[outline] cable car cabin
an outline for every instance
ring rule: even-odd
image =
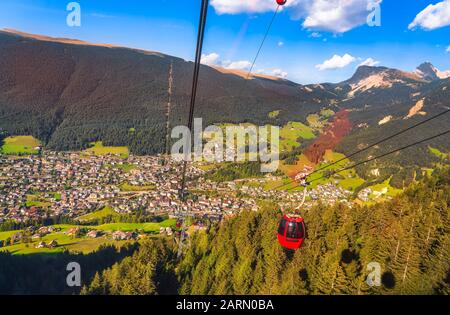
[[[288,249],[295,250],[299,249],[302,245],[304,241],[305,237],[306,230],[305,225],[303,218],[297,215],[284,215],[280,223],[278,231],[278,240],[281,246]]]

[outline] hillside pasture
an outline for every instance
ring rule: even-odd
[[[89,222],[97,220],[100,220],[107,217],[119,217],[119,214],[110,207],[108,206],[105,207],[101,209],[87,214],[79,217],[76,219],[81,222]]]
[[[101,156],[104,155],[116,155],[121,157],[122,158],[127,158],[129,155],[129,151],[128,147],[122,146],[105,146],[104,147],[103,142],[99,141],[97,142],[91,143],[91,147],[83,151],[84,153],[89,154]]]
[[[49,234],[39,239],[35,239],[28,243],[17,243],[11,246],[1,247],[0,251],[7,251],[13,254],[53,254],[60,253],[67,250],[73,252],[78,252],[89,253],[95,251],[102,245],[113,245],[120,246],[128,242],[134,241],[118,241],[112,240],[109,234],[115,231],[122,231],[126,232],[139,231],[143,233],[150,234],[158,233],[161,227],[170,227],[174,228],[176,224],[176,219],[169,219],[158,223],[151,222],[145,223],[113,223],[96,226],[81,226],[65,224],[54,225],[55,229],[60,229],[60,231]],[[78,238],[74,236],[67,235],[66,233],[70,228],[79,227],[84,229],[101,231],[105,233],[103,236],[93,239],[85,237]],[[16,231],[0,232],[0,242],[10,238],[15,234],[22,231],[17,229]],[[48,244],[54,240],[59,244],[54,248],[35,248],[42,241]]]
[[[15,136],[11,137],[4,138],[4,143],[0,150],[0,153],[8,155],[34,155],[39,153],[38,147],[40,147],[41,143],[37,139],[32,136]]]
[[[280,131],[280,147],[281,151],[290,151],[300,146],[299,139],[303,139],[308,140],[315,138],[315,136],[311,128],[299,122],[288,122]]]

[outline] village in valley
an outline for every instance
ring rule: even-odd
[[[163,155],[147,156],[137,156],[114,150],[100,152],[88,151],[59,152],[42,150],[36,147],[34,154],[0,155],[0,223],[13,222],[28,228],[5,235],[7,239],[0,239],[0,246],[5,248],[21,242],[32,242],[34,248],[54,249],[60,245],[49,236],[57,234],[72,238],[103,239],[110,241],[129,241],[152,235],[174,236],[180,228],[180,222],[189,217],[191,230],[205,229],[209,222],[216,222],[233,216],[242,211],[258,211],[261,201],[270,201],[278,203],[282,209],[289,209],[306,198],[305,211],[320,199],[324,203],[342,202],[351,207],[352,192],[332,182],[316,185],[305,190],[286,176],[268,174],[262,177],[239,179],[228,181],[213,181],[205,175],[218,166],[190,161],[187,166],[187,190],[191,196],[185,200],[180,200],[181,163]],[[160,222],[118,224],[114,217],[123,219],[138,214],[146,220],[166,218]],[[47,226],[43,223],[49,218],[59,218],[57,223],[68,222],[73,224]],[[110,218],[107,224],[96,226],[89,223],[103,217]],[[279,184],[287,181],[296,189],[282,189]],[[304,172],[311,172],[311,168],[305,167]],[[370,194],[366,189],[363,193]]]
[[[170,161],[163,165],[161,156],[129,156],[126,160],[113,155],[87,155],[77,152],[46,152],[39,156],[14,157],[8,156],[0,156],[0,186],[2,190],[0,196],[0,221],[11,220],[21,222],[40,218],[48,214],[55,215],[64,215],[71,218],[77,218],[109,204],[117,213],[128,214],[140,209],[156,215],[163,213],[175,216],[180,213],[193,213],[199,216],[207,216],[230,215],[240,210],[257,210],[256,199],[272,199],[296,202],[304,193],[279,190],[264,190],[263,184],[269,180],[280,180],[274,177],[218,183],[203,179],[204,170],[191,164],[188,168],[189,190],[200,192],[195,201],[189,200],[184,203],[179,200],[179,163]],[[317,199],[319,195],[331,201],[345,200],[349,193],[332,187],[332,185],[326,185],[307,193],[311,198]],[[212,197],[207,192],[215,191],[217,196]],[[240,190],[241,196],[238,200],[235,196]],[[261,185],[255,185],[251,183],[260,183]]]

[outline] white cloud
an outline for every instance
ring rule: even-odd
[[[212,65],[217,65],[219,61],[220,57],[220,55],[216,53],[212,53],[208,54],[202,54],[201,59],[201,63],[207,65],[211,66]]]
[[[310,35],[310,37],[315,38],[319,38],[323,36],[319,33],[317,32],[316,32],[312,32]]]
[[[236,61],[229,63],[225,66],[226,69],[235,70],[246,70],[246,71],[250,70],[251,64],[252,66],[251,62],[244,60],[240,61]]]
[[[340,0],[303,0],[296,7],[296,13],[297,17],[304,18],[303,27],[313,30],[321,30],[336,33],[343,33],[348,31],[367,22],[367,18],[370,12],[368,9],[369,0],[348,0],[344,1]]]
[[[213,52],[209,54],[203,54],[201,60],[202,64],[210,66],[217,66],[222,67],[229,70],[234,70],[249,71],[251,67],[252,63],[246,60],[237,61],[233,61],[227,60],[222,61],[219,54]],[[284,79],[288,77],[288,73],[282,70],[277,68],[272,70],[271,72],[267,72],[263,69],[259,69],[254,71],[255,74],[260,74],[269,75]]]
[[[326,31],[337,33],[343,33],[366,23],[370,10],[368,10],[368,4],[374,1],[381,3],[382,0],[289,0],[284,7],[290,12],[293,19],[303,20],[303,27],[311,30]],[[277,6],[274,0],[211,0],[211,4],[218,14],[260,13],[271,12],[275,11]]]
[[[327,70],[331,70],[343,68],[354,62],[356,58],[348,54],[342,55],[344,56],[335,55],[330,59],[329,60],[325,60],[322,64],[316,65],[316,68],[321,71]]]
[[[277,45],[280,47],[284,46],[284,42],[280,41],[279,41]]]
[[[375,60],[372,58],[367,58],[367,59],[359,64],[359,66],[372,66],[370,67],[376,66],[381,63],[379,61]]]
[[[432,30],[446,26],[450,25],[450,0],[445,0],[438,3],[428,5],[424,10],[417,14],[414,20],[408,27],[409,29],[413,29],[417,27],[420,27],[426,30]]]
[[[245,60],[239,61],[230,61],[228,60],[222,61],[219,54],[218,54],[214,52],[213,53],[207,54],[202,54],[201,61],[201,63],[210,66],[219,66],[227,69],[234,70],[249,70],[251,66],[250,62]]]
[[[228,60],[222,61],[219,54],[218,54],[214,52],[213,53],[207,54],[202,54],[201,61],[201,63],[210,66],[218,66],[231,70],[249,70],[251,66],[251,62],[245,60],[237,61],[230,61]]]
[[[258,69],[254,71],[254,74],[265,75],[276,77],[283,79],[286,79],[288,75],[288,73],[278,68],[276,68],[271,71],[268,72],[263,69]]]
[[[275,11],[277,6],[275,0],[211,0],[211,4],[214,8],[217,14],[228,14],[251,13],[262,13],[271,11]]]
[[[450,52],[450,46],[448,46],[446,50],[446,52]]]
[[[272,74],[274,76],[279,78],[286,79],[288,75],[289,74],[281,69],[273,69]]]

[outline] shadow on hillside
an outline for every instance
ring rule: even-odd
[[[123,247],[118,250],[115,246],[103,246],[93,253],[87,254],[66,252],[52,255],[45,254],[13,255],[10,253],[0,252],[0,294],[10,295],[13,294],[25,294],[29,295],[44,294],[59,295],[70,294],[79,294],[81,287],[68,287],[66,280],[69,274],[73,270],[67,271],[67,267],[69,263],[74,262],[79,263],[81,270],[81,286],[89,284],[96,273],[110,267],[124,258],[131,255],[139,246],[136,244],[130,244]]]

